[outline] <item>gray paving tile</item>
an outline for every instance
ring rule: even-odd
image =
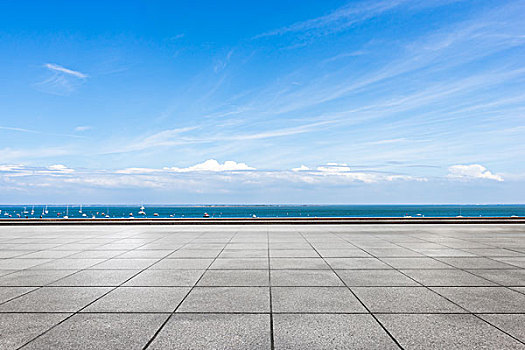
[[[68,258],[73,259],[109,259],[120,255],[126,252],[126,250],[86,250],[88,251],[83,251],[79,253],[68,256]]]
[[[513,251],[508,249],[500,248],[465,248],[461,250],[463,250],[471,253],[477,255],[475,256],[492,257],[506,257],[519,256],[523,256],[523,253]]]
[[[323,259],[319,257],[320,258],[270,258],[270,265],[271,269],[330,269],[330,268]]]
[[[124,284],[126,286],[142,286],[146,287],[151,286],[165,286],[169,287],[182,286],[194,286],[198,280],[203,274],[205,270],[157,270],[149,269],[143,271],[129,281]]]
[[[379,260],[375,258],[327,258],[326,260],[330,266],[334,269],[390,269],[391,267]]]
[[[432,258],[425,257],[421,258],[389,258],[388,257],[380,259],[384,262],[390,265],[394,268],[399,269],[453,269],[454,267],[439,261]]]
[[[9,300],[29,292],[38,288],[34,287],[7,287],[3,286],[1,287],[0,288],[0,303],[3,303]]]
[[[355,292],[357,296],[372,312],[387,313],[393,312],[400,313],[436,313],[459,312],[465,312],[464,310],[442,297],[424,287],[352,287],[351,289]]]
[[[157,336],[148,349],[215,349],[244,349],[248,350],[255,349],[270,349],[270,316],[267,314],[175,314],[170,319]]]
[[[269,286],[269,274],[268,270],[209,270],[206,271],[197,285],[200,286]]]
[[[266,249],[225,249],[219,256],[219,258],[267,258],[268,256],[268,250]]]
[[[445,270],[405,270],[404,273],[426,286],[488,286],[495,285],[494,283],[464,271],[447,269]]]
[[[78,250],[71,251],[69,250],[42,250],[44,251],[39,251],[27,254],[20,256],[20,258],[45,259],[53,259],[62,258],[70,256],[79,252]]]
[[[273,317],[275,349],[299,349],[303,350],[342,349],[398,349],[397,345],[371,316],[366,314],[277,314]]]
[[[322,249],[317,249],[318,253],[323,257],[327,258],[328,257],[336,257],[340,258],[351,257],[371,257],[371,255],[362,250],[357,248],[338,249],[332,248],[334,249],[320,248]]]
[[[290,257],[307,258],[314,258],[319,257],[319,255],[315,250],[311,249],[272,249],[274,250],[270,250],[270,257],[275,258],[286,258]]]
[[[464,257],[460,257],[456,258],[436,258],[439,260],[446,263],[458,268],[465,269],[508,269],[513,267],[511,265],[484,257],[470,257],[472,258]]]
[[[8,275],[17,271],[20,271],[18,270],[0,270],[0,277],[3,276],[4,276]]]
[[[75,270],[40,270],[30,269],[28,270],[23,270],[12,273],[6,276],[0,277],[0,286],[43,286],[49,284],[75,272]]]
[[[18,349],[18,348],[49,329],[63,320],[71,314],[64,313],[45,314],[39,313],[35,314],[29,313],[0,313],[0,348],[4,350]]]
[[[208,250],[186,249],[181,249],[170,254],[168,258],[216,258],[222,250]]]
[[[474,257],[475,255],[466,251],[461,250],[459,249],[446,248],[442,249],[413,249],[416,251],[424,255],[431,257]]]
[[[271,270],[271,282],[272,286],[342,286],[344,285],[338,276],[332,270]]]
[[[368,253],[374,256],[379,257],[421,257],[424,255],[421,253],[419,253],[413,250],[401,247],[391,247],[387,248],[369,248],[365,249]]]
[[[477,313],[525,313],[525,295],[504,287],[432,287],[432,289],[457,304],[472,312]]]
[[[111,288],[95,287],[86,288],[80,287],[43,287],[29,293],[1,305],[0,306],[0,312],[75,312],[79,310],[107,292]],[[7,288],[11,287],[2,287],[2,289]]]
[[[480,314],[478,316],[507,333],[518,339],[523,342],[525,342],[525,314]]]
[[[26,255],[32,253],[32,251],[22,250],[0,250],[0,259],[12,258],[14,257]]]
[[[65,270],[67,269],[72,270],[77,270],[89,268],[106,260],[107,259],[71,259],[65,258],[63,259],[57,259],[50,262],[46,263],[33,267],[33,269],[43,269],[50,270],[48,269]]]
[[[378,318],[400,344],[404,349],[523,349],[525,346],[502,332],[472,315],[444,314],[393,314],[389,315],[377,315]]]
[[[517,269],[505,270],[497,269],[495,270],[470,270],[470,272],[474,274],[494,282],[506,286],[525,286],[525,269]]]
[[[243,270],[248,269],[268,269],[268,258],[240,258],[234,259],[218,258],[211,264],[210,269],[239,269]]]
[[[83,270],[52,283],[51,285],[56,286],[86,287],[95,286],[118,286],[139,272],[141,270]]]
[[[127,259],[148,258],[163,258],[167,256],[172,253],[173,253],[173,250],[133,250],[122,254],[117,257],[120,259]]]
[[[347,286],[420,286],[417,282],[404,275],[400,272],[395,270],[336,270],[337,274],[341,277]]]
[[[522,268],[525,268],[525,257],[523,256],[521,257],[494,257],[493,259],[510,265]]]
[[[176,312],[205,312],[209,313],[218,312],[251,312],[268,313],[270,309],[269,289],[266,287],[195,287],[190,293]]]
[[[120,287],[113,290],[83,310],[83,312],[173,312],[189,291],[190,287]]]
[[[43,264],[52,261],[52,259],[28,259],[14,258],[9,259],[4,259],[0,260],[0,270],[21,270],[29,268]]]
[[[97,270],[102,269],[106,270],[113,269],[128,269],[132,270],[139,269],[145,269],[153,264],[159,260],[157,259],[121,259],[116,258],[108,260],[93,266],[89,269],[95,269]]]
[[[272,309],[274,313],[363,313],[367,311],[347,287],[272,287]]]
[[[150,269],[164,269],[168,270],[179,269],[189,269],[194,270],[203,269],[207,269],[213,261],[213,259],[164,259],[151,266]]]
[[[50,349],[76,349],[80,350],[97,349],[106,349],[119,350],[142,349],[152,337],[169,315],[165,314],[77,314],[30,343],[22,349],[26,350],[33,349],[37,350]]]

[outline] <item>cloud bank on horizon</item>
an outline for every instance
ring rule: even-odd
[[[35,5],[20,18],[25,1],[0,4],[0,49],[8,59],[0,68],[0,151],[0,195],[4,203],[43,202],[269,203],[522,203],[525,193],[525,151],[525,96],[522,91],[525,84],[525,31],[521,14],[525,12],[525,1],[387,0],[383,1],[269,2],[257,4],[224,1],[210,16],[195,5],[166,2],[151,4],[133,0],[117,20],[105,16],[118,6],[101,2]]]

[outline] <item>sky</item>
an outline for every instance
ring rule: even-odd
[[[0,3],[0,204],[104,203],[111,204],[157,203],[164,204],[356,204],[525,203],[525,0],[476,0],[278,1],[41,1],[7,0]]]

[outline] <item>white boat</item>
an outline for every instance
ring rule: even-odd
[[[34,205],[32,206],[31,215],[34,215],[34,211],[35,213],[34,209]]]
[[[66,207],[66,215],[62,218],[67,219],[69,218],[68,213],[69,209],[68,208],[68,204]]]
[[[87,214],[86,213],[82,213],[82,217],[87,217]]]
[[[46,204],[45,209],[45,214],[48,214],[48,208]]]
[[[80,204],[79,213],[82,213],[82,204]]]
[[[209,214],[205,212],[203,216],[204,218],[208,218],[211,216]]]

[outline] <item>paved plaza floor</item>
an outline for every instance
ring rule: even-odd
[[[146,226],[134,225],[94,226],[57,225],[53,226],[0,226],[0,349],[358,349],[525,349],[525,225],[242,225]]]

